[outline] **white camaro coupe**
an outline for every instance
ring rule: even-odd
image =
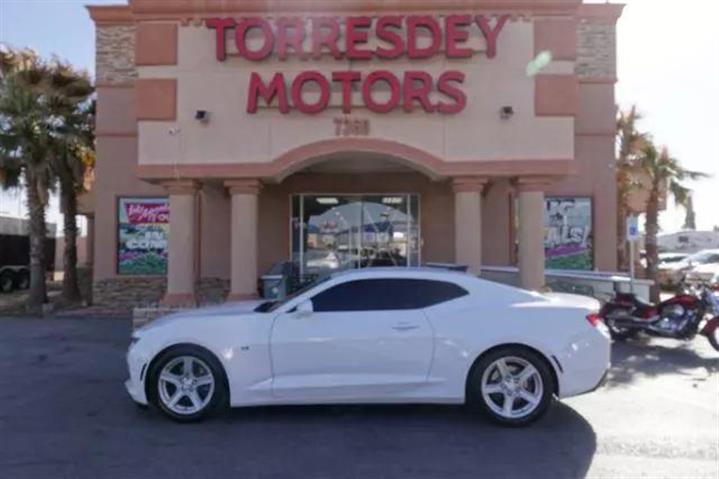
[[[493,420],[510,425],[526,425],[544,414],[555,396],[561,398],[592,391],[601,384],[610,363],[610,338],[596,314],[600,304],[591,298],[562,294],[539,294],[487,281],[471,275],[430,268],[372,268],[334,274],[281,301],[249,301],[179,313],[155,320],[133,334],[127,357],[130,375],[125,385],[132,399],[143,405],[153,404],[176,421],[196,421],[222,406],[352,403],[469,403],[485,411]]]

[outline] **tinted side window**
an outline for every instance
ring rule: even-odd
[[[312,298],[314,310],[318,312],[343,311],[401,310],[422,308],[461,297],[468,294],[464,289],[454,284],[440,281],[413,279],[369,279],[346,282],[326,290]]]
[[[423,308],[449,301],[466,295],[469,293],[457,284],[442,281],[428,280],[413,280],[418,284],[411,286],[417,290],[419,307]]]

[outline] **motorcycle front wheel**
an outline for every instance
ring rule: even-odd
[[[709,341],[713,348],[717,351],[719,351],[719,327],[716,327],[712,332],[707,335],[707,337]]]

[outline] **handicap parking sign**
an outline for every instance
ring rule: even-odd
[[[626,237],[628,241],[634,241],[639,240],[640,236],[638,224],[638,220],[637,216],[629,216],[626,221]]]

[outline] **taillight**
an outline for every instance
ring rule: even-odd
[[[597,327],[598,324],[602,322],[602,318],[599,314],[595,313],[587,314],[586,318],[590,324],[594,327]]]

